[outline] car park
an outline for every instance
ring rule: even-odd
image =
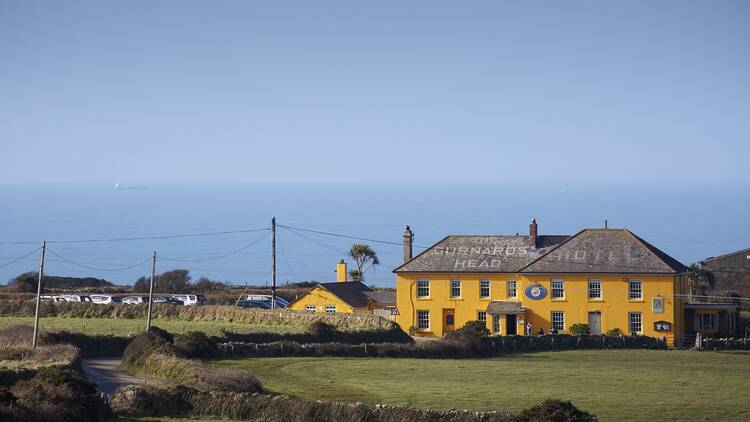
[[[64,301],[71,302],[92,302],[91,298],[87,295],[73,294],[68,294],[60,296]]]
[[[236,306],[244,308],[270,309],[272,308],[270,302],[262,301],[239,300],[236,304]]]
[[[183,302],[177,299],[170,297],[159,296],[155,296],[154,298],[153,296],[153,303],[156,304],[160,304],[179,305],[183,305]]]

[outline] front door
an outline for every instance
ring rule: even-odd
[[[444,331],[446,332],[455,330],[455,309],[443,309],[443,317]]]
[[[601,312],[590,312],[588,315],[588,322],[590,334],[595,335],[601,335]]]
[[[517,316],[514,314],[510,314],[506,316],[506,335],[516,335],[517,333]]]

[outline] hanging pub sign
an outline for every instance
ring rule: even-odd
[[[654,323],[654,330],[658,332],[661,332],[672,331],[672,325],[670,322],[666,321],[657,321],[655,322]]]
[[[525,290],[525,293],[527,297],[533,300],[540,300],[546,297],[547,292],[546,288],[538,284],[528,286]]]
[[[654,313],[663,313],[664,311],[664,298],[660,296],[658,296],[652,299],[652,309]]]

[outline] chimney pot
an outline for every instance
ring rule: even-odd
[[[413,255],[413,241],[414,235],[412,231],[407,224],[404,229],[402,237],[403,237],[403,254],[404,262],[408,261],[408,260],[412,259]]]

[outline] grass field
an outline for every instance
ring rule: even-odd
[[[83,332],[91,334],[109,334],[127,336],[145,330],[145,319],[86,318],[49,317],[40,319],[40,330],[47,331],[57,331],[66,330],[74,332]],[[190,331],[202,331],[209,335],[219,335],[222,328],[240,333],[264,331],[278,332],[282,333],[303,331],[304,327],[242,323],[238,322],[231,323],[219,321],[189,321],[166,319],[154,319],[151,324],[175,334]],[[0,317],[0,329],[14,325],[33,325],[33,317]]]
[[[750,353],[741,352],[727,353],[679,351],[623,350],[600,350],[533,353],[508,357],[479,360],[463,360],[328,358],[264,358],[218,361],[218,365],[242,367],[256,373],[267,389],[312,399],[410,405],[433,409],[506,410],[518,411],[548,398],[570,400],[580,408],[596,414],[603,421],[646,420],[690,420],[743,421],[750,420],[750,401],[746,400],[750,377]]]

